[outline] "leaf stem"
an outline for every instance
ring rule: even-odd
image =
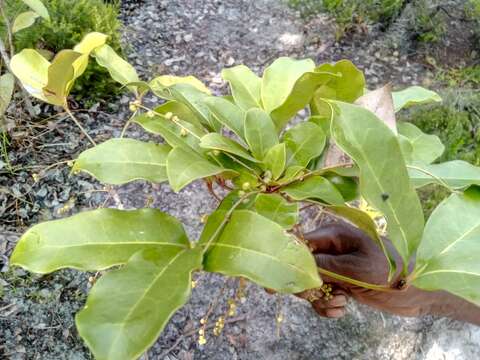
[[[70,110],[68,106],[67,102],[65,102],[64,107],[67,113],[74,122],[80,129],[82,132],[95,147],[96,145],[96,143],[95,142],[86,131],[83,127]]]
[[[451,192],[454,193],[458,193],[460,192],[450,187],[444,180],[430,172],[429,171],[416,166],[410,165],[406,165],[407,167],[408,168],[416,170],[421,172],[431,177],[439,182],[439,184],[443,186]]]
[[[344,276],[319,267],[317,267],[318,272],[323,275],[325,275],[334,279],[342,281],[360,287],[377,291],[388,292],[396,292],[400,290],[393,288],[389,286],[372,284],[361,281]]]
[[[120,137],[121,138],[123,138],[127,129],[138,112],[138,110],[134,111],[125,124],[121,132]]]
[[[194,137],[199,140],[202,138],[200,137],[189,129],[179,123],[172,117],[170,120],[175,124],[187,132]],[[152,112],[158,116],[160,116],[166,119],[166,117],[165,115],[160,113],[141,104],[137,105],[137,106],[147,111],[151,111]]]

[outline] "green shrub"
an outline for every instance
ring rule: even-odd
[[[331,14],[336,20],[338,27],[338,35],[343,35],[343,33],[351,28],[356,24],[361,23],[377,23],[386,24],[396,17],[404,4],[405,0],[367,0],[363,1],[347,0],[325,0],[321,1],[315,0],[289,0],[289,5],[300,12],[301,16],[308,17],[323,11]]]
[[[44,49],[56,54],[59,50],[71,48],[81,40],[85,34],[94,31],[101,32],[109,36],[108,44],[121,54],[120,35],[119,31],[121,24],[117,18],[119,10],[119,2],[115,1],[107,5],[103,0],[43,0],[44,4],[48,8],[52,21],[38,21],[31,27],[15,34],[15,47],[17,52],[25,48],[33,48]],[[92,62],[83,76],[76,84],[73,92],[77,99],[88,100],[109,97],[117,93],[119,89],[110,78],[107,71],[103,68]],[[13,15],[24,8],[19,0],[9,2],[9,13]]]

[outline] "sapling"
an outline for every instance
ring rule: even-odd
[[[480,306],[480,190],[480,169],[463,161],[433,163],[444,150],[437,136],[425,134],[410,123],[395,123],[395,113],[414,104],[441,101],[437,93],[415,86],[395,93],[388,87],[368,92],[362,72],[347,60],[317,66],[310,59],[299,60],[281,57],[268,66],[260,77],[243,65],[223,69],[222,76],[230,84],[230,96],[216,96],[197,78],[164,75],[149,81],[141,81],[133,67],[116,55],[108,45],[88,40],[105,38],[90,33],[82,43],[86,46],[71,50],[62,63],[62,72],[48,71],[48,82],[56,85],[39,87],[36,96],[41,99],[56,99],[63,105],[76,75],[76,61],[93,56],[99,64],[106,67],[114,79],[136,96],[129,106],[132,114],[125,127],[135,122],[146,131],[162,136],[164,143],[145,142],[121,136],[101,143],[81,153],[73,162],[73,173],[86,172],[104,184],[119,185],[139,179],[155,183],[167,182],[176,193],[200,178],[220,201],[216,210],[207,216],[200,239],[189,239],[180,222],[168,214],[152,208],[125,210],[102,208],[35,225],[22,236],[11,257],[11,263],[37,273],[47,273],[64,268],[98,272],[116,267],[105,273],[92,287],[85,306],[76,316],[76,324],[80,335],[97,359],[136,359],[153,344],[174,312],[189,299],[193,271],[208,271],[249,280],[280,293],[295,293],[310,290],[328,298],[332,287],[322,285],[321,274],[380,291],[396,291],[399,279],[403,287],[414,286],[428,290],[446,290]],[[369,284],[317,267],[307,245],[303,242],[299,225],[299,204],[318,207],[357,226],[382,248],[391,267],[390,275],[384,284]],[[426,223],[416,189],[428,184],[446,187],[452,194],[438,206]],[[402,262],[398,265],[385,245],[373,217],[386,221],[386,232]],[[37,71],[31,56],[21,53],[24,72]],[[160,98],[158,107],[148,107],[142,100],[148,92]],[[297,116],[302,109],[308,109],[309,118],[299,120]],[[221,199],[214,191],[220,187],[228,194]],[[396,266],[400,268],[400,278],[393,282]],[[408,267],[414,256],[416,260],[412,272]],[[15,73],[23,81],[24,73]]]

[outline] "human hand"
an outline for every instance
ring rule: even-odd
[[[332,297],[311,298],[312,294],[308,291],[298,295],[304,298],[310,298],[312,305],[319,315],[327,317],[337,318],[344,315],[347,297],[351,297],[359,302],[380,310],[403,316],[418,316],[428,313],[433,313],[435,308],[439,306],[439,298],[445,298],[446,292],[427,292],[411,286],[403,290],[398,289],[398,274],[391,287],[387,283],[389,268],[388,263],[383,252],[377,244],[359,229],[346,223],[336,223],[321,227],[305,235],[305,239],[309,245],[315,257],[318,267],[365,283],[381,285],[382,290],[374,290],[362,287],[322,275],[323,281],[332,285]],[[401,259],[397,256],[397,262],[399,269],[401,266]]]

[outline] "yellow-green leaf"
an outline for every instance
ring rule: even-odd
[[[206,98],[204,102],[208,107],[211,113],[217,121],[235,133],[240,139],[244,139],[245,136],[244,131],[244,111],[239,108],[238,106],[223,98],[219,97],[209,97],[211,98]]]
[[[368,203],[383,213],[387,220],[389,237],[402,258],[406,269],[411,255],[415,252],[420,240],[424,224],[422,208],[417,195],[410,182],[407,170],[397,137],[387,126],[371,112],[358,106],[334,100],[335,114],[332,124],[332,135],[337,145],[355,161],[360,171],[360,192]]]
[[[123,264],[137,251],[149,248],[167,248],[184,249],[189,247],[189,243],[181,224],[174,218],[156,209],[145,209],[130,211],[103,208],[85,212],[63,219],[45,222],[34,226],[21,237],[10,259],[11,264],[21,266],[35,273],[47,273],[64,268],[71,268],[90,271],[99,271],[116,265]]]
[[[323,152],[326,142],[326,137],[325,135],[319,126],[311,122],[302,122],[285,132],[283,139],[286,145],[287,155],[286,164],[287,168],[293,165],[297,165],[305,167],[314,158],[319,156]]]
[[[154,93],[160,92],[161,93],[164,89],[177,84],[188,84],[196,88],[196,89],[209,95],[211,94],[210,90],[198,79],[192,75],[186,76],[163,75],[157,77],[150,81],[149,85]]]
[[[40,15],[35,12],[31,11],[27,11],[21,13],[16,17],[12,26],[12,33],[15,33],[21,30],[29,27],[35,23],[36,18],[40,17],[38,16]]]
[[[310,59],[298,60],[286,57],[280,57],[265,69],[262,79],[261,91],[261,95],[263,107],[268,114],[282,105],[286,100],[294,87],[297,80],[305,73],[314,70],[315,66],[314,62]]]
[[[480,185],[480,168],[461,160],[454,160],[452,161],[430,165],[419,163],[414,163],[408,166],[409,174],[412,184],[416,187],[420,187],[434,183],[446,186],[455,189],[462,189],[472,185]]]
[[[133,121],[141,126],[146,130],[152,133],[160,135],[171,147],[183,146],[187,146],[198,152],[201,152],[201,148],[199,147],[200,139],[206,132],[202,129],[195,126],[185,121],[179,120],[175,122],[164,117],[156,115],[152,116],[148,116],[148,114],[142,114],[136,116]],[[162,113],[162,105],[154,110]]]
[[[411,146],[411,152],[404,153],[407,163],[416,162],[421,162],[427,164],[431,163],[441,156],[445,148],[440,139],[435,135],[424,134],[421,130],[411,123],[399,122],[397,126],[399,134],[407,138]]]
[[[37,0],[22,0],[22,1],[41,17],[48,21],[50,21],[50,17],[48,11],[42,2],[43,1]]]
[[[281,196],[277,194],[258,194],[255,200],[255,211],[259,214],[273,221],[286,229],[292,228],[298,221],[298,202],[290,203]]]
[[[304,180],[293,183],[281,189],[284,192],[293,199],[299,201],[309,199],[324,202],[335,205],[341,205],[345,202],[341,194],[336,187],[323,177],[319,176],[310,176]]]
[[[53,104],[62,106],[64,105],[75,80],[75,70],[72,64],[83,54],[70,50],[62,50],[56,55],[48,69],[48,80],[46,85],[43,89],[44,94],[48,101]]]
[[[242,110],[246,111],[252,108],[261,108],[261,88],[262,80],[246,66],[242,65],[238,65],[227,69],[223,69],[221,74],[224,80],[228,81],[229,83],[232,95],[235,102]]]
[[[440,96],[435,92],[424,88],[419,86],[413,86],[397,92],[392,93],[394,104],[395,111],[397,112],[404,108],[419,104],[425,104],[435,102],[441,102],[442,100]]]
[[[316,115],[326,116],[329,119],[331,115],[331,110],[327,103],[322,101],[322,98],[339,100],[345,102],[353,103],[357,99],[364,94],[365,84],[365,78],[363,74],[353,63],[348,60],[341,60],[333,64],[325,64],[318,66],[316,70],[338,74],[342,76],[331,80],[326,84],[318,88],[315,93],[311,103],[312,113]]]
[[[116,81],[123,85],[134,82],[139,82],[139,78],[136,71],[133,66],[120,57],[109,45],[105,44],[101,46],[94,49],[93,53],[95,57],[98,64],[106,68],[109,72],[112,78]]]
[[[51,63],[43,57],[39,52],[31,49],[25,49],[13,56],[10,63],[10,68],[12,72],[20,81],[26,90],[33,96],[43,101],[48,102],[48,100],[43,93],[43,89],[46,85],[48,81],[48,69]]]
[[[480,307],[480,262],[478,256],[480,252],[480,189],[472,188],[463,194],[453,194],[439,205],[433,212],[427,222],[420,246],[417,251],[415,273],[413,284],[417,287],[428,290],[445,290],[474,303]]]
[[[103,183],[118,185],[139,179],[145,180],[157,183],[162,182],[167,180],[166,165],[166,159],[171,148],[169,145],[163,144],[148,143],[132,139],[122,138],[120,139],[111,139],[81,153],[75,162],[72,171],[84,171],[90,174]]]
[[[201,268],[202,252],[195,250],[177,250],[170,248],[160,250],[156,249],[150,249],[139,252],[130,259],[125,267],[110,272],[99,279],[93,287],[88,297],[86,305],[76,316],[76,324],[80,335],[98,360],[125,360],[136,359],[152,345],[163,329],[174,312],[186,302],[191,293],[191,273]]]
[[[233,140],[222,135],[217,133],[209,133],[201,138],[200,146],[206,149],[210,149],[223,151],[231,154],[236,155],[244,159],[254,162],[259,162],[255,158],[250,155],[247,150],[239,144]]]
[[[206,271],[218,272],[230,276],[240,276],[245,277],[264,287],[287,293],[296,293],[307,289],[320,287],[322,282],[318,274],[314,258],[306,246],[292,235],[285,232],[281,226],[270,220],[249,210],[239,210],[234,212],[218,239],[214,241],[204,260],[204,267]]]
[[[273,121],[267,113],[261,109],[253,108],[246,112],[244,125],[245,129],[245,139],[254,157],[259,160],[263,160],[268,150],[272,147],[278,144],[278,136]]]
[[[175,147],[169,154],[167,158],[167,173],[170,185],[175,192],[179,191],[184,187],[195,180],[223,173],[231,175],[235,173],[231,171],[210,163],[209,161],[193,151],[182,147]]]
[[[9,73],[6,73],[0,76],[0,117],[3,116],[11,100],[14,88],[15,82],[13,75]]]
[[[277,180],[280,177],[285,169],[286,161],[286,148],[285,143],[281,143],[274,146],[269,149],[266,154],[264,158],[264,162],[265,168],[271,171],[273,180]]]

